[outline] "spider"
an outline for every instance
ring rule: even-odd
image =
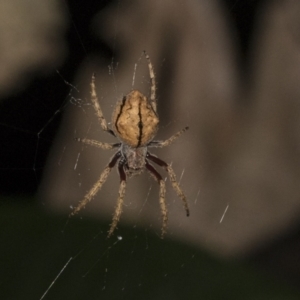
[[[166,189],[164,180],[151,163],[154,163],[166,170],[170,178],[171,183],[176,193],[182,200],[187,216],[189,216],[189,210],[186,198],[176,179],[175,173],[172,167],[168,164],[148,151],[148,147],[164,147],[169,145],[189,128],[187,126],[166,140],[162,141],[153,140],[158,129],[159,118],[157,113],[156,92],[156,86],[154,70],[148,54],[144,50],[144,54],[147,60],[151,84],[151,91],[150,100],[145,97],[139,90],[133,90],[121,99],[116,105],[112,115],[112,121],[113,129],[109,128],[106,120],[103,115],[96,92],[95,81],[95,74],[92,75],[91,86],[91,102],[102,129],[120,140],[113,144],[100,142],[96,140],[76,138],[76,140],[86,145],[94,146],[105,150],[112,149],[117,149],[117,151],[110,160],[97,181],[74,209],[71,216],[79,212],[95,196],[107,179],[112,168],[117,164],[120,180],[119,194],[115,210],[110,228],[108,232],[108,238],[112,235],[120,219],[126,186],[126,178],[140,174],[145,168],[158,183],[160,187],[159,194],[159,200],[162,217],[162,221],[161,238],[163,238],[166,232],[168,217],[168,213],[165,200]]]

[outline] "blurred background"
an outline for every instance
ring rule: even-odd
[[[1,44],[0,99],[0,132],[1,136],[0,159],[0,188],[3,225],[1,231],[5,244],[3,257],[10,257],[3,265],[2,283],[8,300],[28,294],[36,275],[42,271],[38,266],[51,256],[53,265],[61,266],[47,275],[34,296],[41,296],[67,260],[96,238],[104,254],[115,244],[105,239],[117,197],[119,178],[114,170],[100,192],[79,216],[68,221],[68,215],[97,179],[113,153],[83,146],[73,140],[77,137],[85,137],[105,142],[116,142],[113,138],[102,132],[90,104],[89,85],[93,71],[97,74],[97,90],[101,106],[108,121],[117,100],[134,88],[150,95],[150,85],[147,63],[142,54],[143,49],[150,55],[156,75],[160,129],[156,139],[164,140],[188,124],[191,129],[170,147],[152,152],[172,165],[189,201],[191,216],[186,218],[182,204],[168,183],[167,196],[169,214],[168,233],[163,245],[159,237],[161,222],[158,201],[158,188],[147,173],[129,180],[119,234],[128,238],[128,242],[113,255],[115,262],[125,253],[132,251],[141,260],[130,259],[133,265],[143,261],[143,268],[150,277],[163,278],[164,270],[149,271],[146,256],[150,261],[158,256],[166,265],[167,275],[173,274],[172,266],[180,267],[188,256],[190,276],[179,273],[177,280],[189,279],[191,287],[169,280],[169,292],[160,287],[149,299],[163,297],[182,298],[174,290],[178,286],[206,299],[273,299],[299,299],[300,261],[300,189],[300,84],[300,2],[291,0],[279,1],[194,0],[186,1],[53,1],[42,4],[36,0],[26,2],[16,0],[1,4],[0,33]],[[139,265],[132,269],[127,264],[123,280],[109,279],[120,272],[99,270],[100,278],[95,275],[88,277],[104,286],[114,283],[121,291],[136,275],[141,286],[149,281]],[[63,292],[58,282],[55,299],[79,297],[79,293],[70,294],[70,288]],[[29,277],[23,265],[35,265],[31,281],[22,279]],[[13,287],[18,279],[28,284],[17,294]],[[82,280],[67,277],[71,286],[78,280],[76,287],[83,293]],[[139,298],[134,287],[133,294],[123,294],[125,298]],[[214,295],[215,286],[223,286],[221,295]],[[66,258],[55,260],[57,253],[64,254]],[[198,280],[206,284],[200,293]],[[147,251],[150,239],[155,249]],[[148,290],[139,288],[144,298]],[[69,232],[57,237],[66,227]],[[192,263],[192,256],[198,257],[197,263]],[[83,282],[86,289],[89,285],[88,278]],[[149,239],[147,243],[140,240],[140,236]],[[95,287],[92,298],[99,295]],[[93,252],[101,249],[93,245]],[[114,262],[106,262],[111,269]],[[98,260],[94,255],[91,264]],[[105,294],[111,300],[112,294]]]

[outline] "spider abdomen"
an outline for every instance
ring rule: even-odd
[[[131,147],[141,147],[145,146],[153,139],[156,134],[158,127],[159,120],[157,115],[147,98],[143,94],[137,90],[133,90],[126,96],[124,96],[122,100],[118,102],[112,116],[112,122],[114,126],[115,132],[121,140]]]

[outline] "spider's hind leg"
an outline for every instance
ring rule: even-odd
[[[95,78],[95,74],[93,73],[91,82],[90,87],[91,85],[91,101],[97,117],[101,126],[102,130],[103,130],[109,133],[115,137],[116,137],[115,133],[108,127],[107,122],[103,114],[101,107],[99,103],[98,97],[96,91]]]
[[[151,89],[150,102],[155,112],[157,112],[156,95],[156,80],[155,76],[154,69],[149,56],[144,49],[144,54],[148,62],[148,65],[149,73],[151,81]]]

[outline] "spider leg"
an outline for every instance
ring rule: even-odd
[[[102,149],[107,150],[115,148],[120,147],[121,144],[119,143],[109,144],[111,143],[103,143],[96,140],[94,140],[83,138],[84,139],[79,138],[75,138],[75,140],[84,144],[94,146]]]
[[[78,213],[81,209],[85,207],[87,203],[91,201],[92,199],[101,188],[107,179],[108,176],[111,170],[119,159],[121,155],[119,151],[112,157],[112,158],[101,174],[100,177],[90,190],[84,197],[82,201],[76,206],[70,216],[72,216]]]
[[[155,78],[154,69],[149,56],[144,49],[144,54],[148,62],[148,65],[151,82],[151,89],[150,102],[152,106],[154,111],[157,112],[156,95],[156,85]]]
[[[186,131],[190,128],[188,126],[179,131],[168,139],[164,141],[151,141],[148,146],[151,147],[163,147],[168,146],[184,133]]]
[[[119,195],[116,206],[115,211],[113,217],[112,223],[108,232],[108,237],[110,237],[113,233],[116,228],[121,216],[122,212],[123,200],[124,200],[126,185],[126,175],[124,169],[124,164],[120,163],[119,164],[118,169],[120,177],[121,182],[120,183],[119,191]]]
[[[168,213],[165,200],[165,192],[166,194],[165,182],[160,175],[153,166],[146,161],[146,163],[145,165],[147,169],[149,172],[159,184],[160,186],[159,197],[159,201],[161,209],[162,217],[162,227],[161,238],[163,239],[166,232],[168,217]]]
[[[189,209],[186,197],[183,192],[179,185],[179,183],[177,182],[175,173],[172,167],[168,164],[162,160],[157,157],[153,155],[148,152],[147,155],[147,159],[151,160],[152,161],[158,165],[162,167],[167,171],[171,181],[173,188],[177,194],[181,199],[183,202],[184,207],[186,211],[186,215],[189,216]]]
[[[115,134],[112,130],[108,128],[107,122],[104,116],[101,108],[99,102],[98,97],[96,92],[95,79],[95,75],[93,72],[92,78],[91,85],[90,83],[91,89],[91,99],[93,107],[102,129],[107,132],[114,136],[115,136]]]

